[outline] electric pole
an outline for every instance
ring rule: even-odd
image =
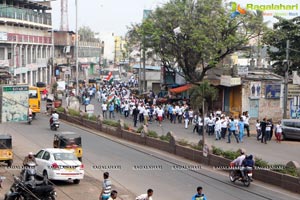
[[[289,40],[287,40],[286,47],[286,67],[285,71],[284,88],[284,94],[283,111],[284,111],[283,114],[283,119],[286,119],[287,117],[287,109],[288,93],[288,86],[289,70]]]

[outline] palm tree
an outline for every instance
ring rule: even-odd
[[[202,106],[204,101],[209,102],[211,102],[217,99],[218,95],[218,89],[212,86],[206,81],[204,83],[203,81],[200,85],[196,85],[194,86],[189,90],[190,94],[190,98],[191,106],[193,109],[198,111]]]

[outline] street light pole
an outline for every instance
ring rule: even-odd
[[[283,112],[284,110],[283,115],[283,119],[286,119],[287,117],[287,109],[288,93],[288,82],[289,66],[289,40],[287,40],[286,47],[286,61],[287,63],[285,72],[284,87],[284,97]]]
[[[78,67],[79,69],[78,64],[78,9],[77,0],[75,0],[76,14],[76,25],[75,23],[76,29],[75,27],[76,31],[75,29],[76,35],[75,39],[76,43],[75,41],[76,51],[76,59],[75,57],[76,61],[76,95],[79,96],[79,71]]]

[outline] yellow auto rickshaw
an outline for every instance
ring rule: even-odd
[[[81,137],[80,135],[73,132],[61,132],[63,133],[58,133],[54,135],[53,147],[55,148],[59,148],[71,150],[74,150],[74,153],[76,157],[77,157],[79,161],[82,161],[82,148]]]
[[[13,161],[12,142],[12,136],[10,135],[0,135],[0,162],[5,162],[10,167],[12,165]]]

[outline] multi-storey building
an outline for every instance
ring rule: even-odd
[[[51,31],[52,27],[50,2],[23,0],[0,0],[0,67],[12,75],[10,79],[4,82],[8,82],[14,79],[14,83],[25,83],[33,86],[37,82],[44,82],[49,83],[51,78],[51,66],[48,65],[49,59],[52,55],[52,48]],[[7,78],[10,76],[4,76]]]
[[[57,79],[68,81],[76,80],[76,34],[71,31],[54,31],[54,46],[55,44],[54,63],[55,75]],[[100,59],[103,54],[104,43],[99,41],[84,41],[79,35],[78,50],[78,71],[79,79],[83,80],[87,80],[99,74],[99,65]]]

